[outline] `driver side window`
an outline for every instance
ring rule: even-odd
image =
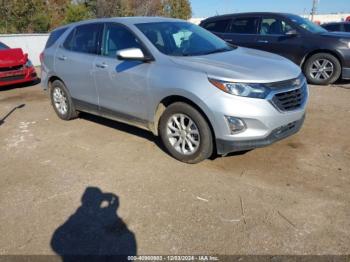
[[[107,24],[106,27],[104,35],[103,48],[103,55],[106,56],[112,57],[116,57],[117,50],[118,51],[123,49],[134,48],[138,48],[142,49],[141,45],[140,45],[139,41],[134,34],[129,31],[128,29],[123,26],[116,24]]]
[[[285,21],[274,18],[263,18],[261,23],[260,30],[260,35],[285,35],[290,31],[294,28],[287,23]]]

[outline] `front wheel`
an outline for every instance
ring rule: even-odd
[[[338,80],[341,74],[341,65],[338,59],[334,56],[330,54],[326,53],[320,53],[312,55],[305,63],[304,70],[305,75],[307,78],[309,83],[319,85],[326,85],[331,84]]]
[[[159,131],[162,141],[169,153],[176,159],[186,163],[194,164],[202,161],[210,157],[213,151],[213,138],[211,130],[206,120],[201,113],[191,106],[182,102],[177,102],[167,107],[160,120]]]

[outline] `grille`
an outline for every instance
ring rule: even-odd
[[[0,78],[0,82],[5,82],[19,80],[24,79],[25,75],[23,73],[22,75],[18,75],[3,77]]]
[[[307,86],[305,82],[300,88],[284,92],[278,93],[274,95],[272,101],[275,106],[282,111],[290,111],[295,110],[302,106],[305,100],[307,93],[306,95]]]
[[[5,67],[0,68],[0,72],[5,72],[12,71],[21,70],[23,69],[23,65],[17,65],[19,66]]]

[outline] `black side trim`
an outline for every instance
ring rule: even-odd
[[[119,121],[128,124],[139,127],[144,128],[148,130],[149,128],[149,123],[147,120],[141,119],[131,115],[119,112],[106,108],[87,102],[72,98],[72,100],[76,109],[76,110],[89,113],[107,118],[113,120]]]
[[[98,106],[91,103],[76,99],[72,98],[73,103],[77,111],[83,111],[99,115],[99,108]]]

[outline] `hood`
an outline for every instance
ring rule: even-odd
[[[350,39],[350,33],[348,32],[324,32],[326,33],[322,33],[319,35],[326,37],[336,38],[341,39],[339,38],[344,39]]]
[[[26,63],[28,55],[27,54],[23,54],[23,52],[21,48],[13,48],[15,49],[10,49],[0,50],[0,67],[9,67],[21,65]]]
[[[253,49],[239,47],[231,51],[202,56],[184,57],[172,57],[171,60],[175,63],[187,67],[192,70],[206,72],[209,77],[218,78],[225,80],[237,81],[255,83],[268,83],[282,81],[292,79],[298,77],[301,72],[300,68],[292,62],[280,56],[270,53]]]

